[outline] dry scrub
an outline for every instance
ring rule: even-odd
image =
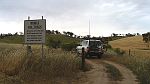
[[[110,42],[110,44],[111,44],[113,48],[119,48],[126,51],[126,54],[122,56],[116,56],[116,54],[114,52],[110,51],[109,50],[109,54],[110,54],[113,56],[109,57],[109,59],[110,60],[121,63],[125,65],[133,71],[137,76],[137,77],[139,80],[141,84],[150,84],[150,50],[146,50],[146,48],[147,48],[145,43],[142,41],[142,37],[140,36],[136,36],[138,37],[134,37],[126,38]],[[129,53],[128,50],[131,49],[130,55],[129,57]]]
[[[38,46],[36,46],[32,47],[32,52],[27,57],[26,48],[27,47],[19,45],[18,47],[14,46],[4,46],[4,45],[0,47],[0,73],[1,71],[4,75],[2,76],[5,78],[1,78],[0,76],[0,83],[8,82],[8,80],[12,80],[12,76],[16,81],[20,80],[19,84],[20,83],[30,83],[32,80],[32,83],[37,80],[53,80],[59,78],[66,79],[74,77],[76,77],[78,72],[80,71],[80,58],[76,57],[76,55],[69,52],[63,51],[60,49],[47,49],[45,46],[44,51],[44,56],[46,56],[46,58],[43,62],[41,59],[41,48]],[[8,83],[12,83],[16,84],[14,82],[10,82]],[[10,77],[11,75],[11,79]]]

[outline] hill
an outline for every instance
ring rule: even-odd
[[[135,36],[133,37],[129,37],[121,39],[115,40],[108,43],[114,48],[119,48],[126,51],[128,54],[129,48],[131,50],[131,54],[143,56],[149,56],[150,51],[147,46],[147,45],[143,40],[142,36]]]
[[[78,43],[80,40],[79,39],[67,36],[58,34],[47,34],[46,37],[46,42],[47,44],[48,40],[53,39],[53,40],[57,40],[58,42],[58,40],[62,42],[60,43],[73,43],[71,42]],[[3,43],[8,43],[19,44],[23,44],[24,42],[24,36],[22,35],[18,35],[14,36],[7,36],[3,38],[0,38],[0,42]]]

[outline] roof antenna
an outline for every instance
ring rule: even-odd
[[[89,39],[90,37],[90,18],[89,20]]]
[[[90,46],[90,18],[89,20],[89,48]]]

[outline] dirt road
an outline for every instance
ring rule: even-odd
[[[86,82],[80,84],[138,84],[138,82],[136,82],[136,76],[127,68],[121,65],[117,64],[113,62],[108,61],[99,59],[90,59],[86,61],[89,62],[91,65],[92,63],[93,69],[91,71],[85,72],[85,74],[87,78],[86,77]],[[121,73],[123,77],[123,80],[121,81],[113,81],[108,77],[108,73],[106,73],[106,69],[102,62],[104,62],[108,64],[112,65],[118,69]]]

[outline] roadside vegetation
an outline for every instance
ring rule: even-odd
[[[32,47],[32,51],[27,57],[26,47],[22,45],[8,44],[0,44],[0,66],[0,83],[11,84],[19,83],[19,84],[23,83],[30,84],[38,82],[39,81],[34,82],[34,80],[49,80],[50,84],[52,82],[53,84],[57,82],[56,79],[61,79],[62,81],[68,79],[75,78],[79,75],[76,73],[80,72],[81,61],[79,57],[76,57],[76,55],[72,53],[67,51],[63,51],[60,49],[49,49],[45,47],[44,50],[44,56],[46,56],[46,58],[43,62],[41,59],[41,50],[40,46],[36,45]]]
[[[108,78],[109,76],[111,80],[112,79],[114,81],[121,81],[123,78],[121,73],[117,68],[112,65],[105,63],[104,62],[104,66],[106,67],[106,71],[108,74]]]
[[[138,37],[133,37],[121,39],[114,41],[113,41],[109,43],[112,47],[112,48],[107,51],[108,56],[107,57],[106,59],[109,60],[123,64],[127,67],[133,71],[133,73],[137,75],[137,79],[139,80],[140,84],[150,84],[150,56],[149,57],[150,51],[148,50],[142,50],[147,48],[145,43],[142,41],[142,37],[140,36],[136,36]]]

